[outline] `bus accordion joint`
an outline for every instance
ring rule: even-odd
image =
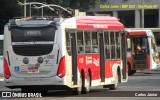
[[[57,73],[58,77],[59,77],[61,78],[65,76],[66,70],[65,61],[65,57],[62,57],[60,61],[60,62]]]

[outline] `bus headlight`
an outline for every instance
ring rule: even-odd
[[[24,65],[25,64],[28,64],[29,62],[29,60],[26,56],[23,60]]]
[[[38,63],[43,63],[43,58],[41,57],[40,56],[37,60]]]

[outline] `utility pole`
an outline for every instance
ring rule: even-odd
[[[24,5],[24,18],[26,18],[26,5]],[[26,4],[26,0],[24,0],[24,4]]]
[[[42,19],[43,17],[43,6],[41,10],[42,12]]]
[[[141,28],[144,28],[144,0],[141,0],[142,7],[141,12]]]

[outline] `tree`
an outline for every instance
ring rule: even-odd
[[[1,16],[0,23],[0,34],[3,34],[3,30],[4,26],[8,21],[8,19],[15,17],[16,14],[16,16],[20,16],[19,8],[20,9],[17,5],[17,0],[0,0],[0,13],[1,11],[0,16]]]

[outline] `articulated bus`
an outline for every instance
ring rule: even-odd
[[[3,72],[3,43],[4,35],[0,35],[0,74],[4,73]]]
[[[4,68],[5,86],[11,88],[20,88],[24,91],[31,91],[46,92],[50,89],[56,89],[60,88],[65,89],[66,87],[70,89],[74,94],[88,93],[91,86],[103,86],[104,88],[115,89],[117,88],[119,82],[126,82],[128,78],[127,67],[127,61],[126,52],[127,48],[126,41],[126,36],[123,24],[120,23],[118,19],[114,17],[92,16],[76,16],[78,17],[64,18],[45,19],[41,19],[32,18],[27,20],[23,19],[17,20],[18,19],[12,20],[7,24],[5,25],[4,36]]]
[[[135,29],[129,30],[130,29],[126,30],[128,34],[127,43],[127,58],[128,70],[128,74],[131,75],[135,74],[137,70],[147,70],[145,71],[149,70],[156,69],[158,68],[159,59],[158,61],[158,54],[157,47],[156,45],[154,36],[151,30],[133,30]]]

